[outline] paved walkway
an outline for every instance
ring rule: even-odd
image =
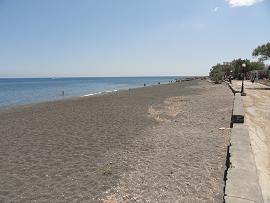
[[[243,97],[245,110],[245,123],[248,127],[253,151],[258,172],[259,182],[261,187],[264,200],[265,203],[270,203],[270,87],[257,83],[252,84],[251,82],[245,80],[245,91],[248,95],[245,97]],[[233,81],[233,86],[240,90],[241,88],[241,81]]]

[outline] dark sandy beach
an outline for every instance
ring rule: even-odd
[[[224,173],[230,130],[226,129],[230,126],[230,116],[232,107],[233,95],[225,85],[215,85],[206,81],[197,80],[185,82],[134,89],[108,94],[68,100],[29,105],[0,110],[0,202],[103,202],[107,203],[126,202],[223,202]]]

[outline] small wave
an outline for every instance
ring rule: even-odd
[[[88,95],[83,95],[83,97],[93,96],[95,94],[86,94]]]
[[[84,95],[81,97],[87,97],[101,94],[108,93],[116,92],[119,90],[116,89],[114,90],[109,90],[102,92],[93,93]]]

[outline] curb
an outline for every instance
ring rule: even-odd
[[[232,123],[244,123],[244,117],[245,113],[243,103],[242,98],[240,93],[235,93],[233,108],[232,121]]]

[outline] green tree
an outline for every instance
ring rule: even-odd
[[[214,73],[212,80],[214,80],[214,81],[216,84],[221,83],[224,77],[224,72],[222,70],[218,70],[218,71]]]
[[[211,79],[212,80],[216,83],[221,83],[221,81],[222,81],[225,74],[225,71],[223,65],[219,64],[216,65],[211,68],[209,75]]]
[[[251,70],[251,63],[248,59],[244,59],[244,60],[240,58],[238,59],[236,59],[231,62],[232,69],[233,73],[233,77],[239,79],[243,78],[242,77],[243,71],[243,66],[241,65],[246,64],[246,66],[244,70],[245,73]]]
[[[263,62],[251,62],[251,61],[247,59],[243,59],[239,58],[240,59],[236,59],[231,62],[222,64],[218,64],[212,67],[212,68],[210,71],[209,75],[212,80],[217,82],[219,79],[219,82],[222,74],[222,77],[227,77],[230,75],[237,79],[242,79],[243,73],[243,66],[242,66],[245,62],[246,66],[244,70],[245,74],[252,70],[262,70],[266,67],[265,66]]]
[[[250,62],[251,70],[264,70],[265,68],[265,64],[262,62]]]
[[[264,61],[270,59],[270,42],[266,43],[268,44],[264,44],[260,46],[259,46],[255,49],[253,51],[252,55],[258,57],[259,55],[259,61]]]

